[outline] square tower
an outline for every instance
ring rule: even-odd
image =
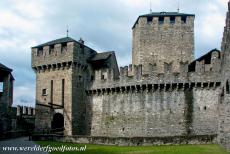
[[[156,12],[152,13],[139,16],[133,27],[132,58],[132,64],[135,65],[143,64],[143,74],[148,74],[149,73],[148,69],[150,64],[156,66],[158,73],[164,73],[166,68],[167,70],[173,72],[179,72],[180,68],[180,63],[183,62],[183,63],[190,62],[194,59],[194,22],[195,14],[187,14],[175,12]]]
[[[85,118],[86,110],[86,102],[85,89],[91,82],[90,77],[93,73],[91,67],[88,63],[88,59],[93,56],[95,56],[97,52],[90,48],[84,45],[84,41],[77,41],[69,37],[66,37],[48,42],[34,47],[32,47],[32,67],[36,74],[36,114],[35,125],[36,131],[52,130],[53,131],[63,131],[65,135],[82,135],[86,134],[86,122]]]

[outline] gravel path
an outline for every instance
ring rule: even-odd
[[[33,141],[29,141],[29,138],[27,137],[21,137],[23,138],[10,139],[2,141],[0,141],[0,153],[7,154],[38,154],[48,154],[47,152],[39,151],[38,150],[40,146],[34,142]],[[9,149],[6,149],[7,148]]]

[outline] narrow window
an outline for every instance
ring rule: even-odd
[[[0,82],[0,92],[3,92],[3,82]]]
[[[65,79],[62,79],[62,106],[64,106],[64,102],[65,88]]]
[[[159,17],[158,20],[159,24],[163,24],[164,22],[164,17]]]
[[[230,92],[230,88],[229,90],[230,86],[229,88],[229,83],[227,79],[226,84],[226,93],[229,94]]]
[[[50,99],[51,104],[53,104],[53,80],[51,80],[51,86]]]
[[[104,74],[103,76],[102,74],[101,79],[104,80],[105,78]]]
[[[43,96],[47,95],[47,89],[42,89],[42,94]]]

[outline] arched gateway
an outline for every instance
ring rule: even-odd
[[[64,127],[64,118],[62,114],[61,113],[57,113],[53,115],[53,118],[51,126],[52,126],[52,129],[60,129]]]

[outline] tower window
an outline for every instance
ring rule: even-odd
[[[164,17],[159,17],[158,20],[159,24],[163,24],[164,22]]]
[[[186,23],[187,17],[186,16],[182,16],[181,18],[182,24]]]
[[[63,43],[62,45],[61,43],[61,53],[63,53],[67,51],[67,43]]]
[[[47,95],[47,89],[42,89],[42,95],[45,96]]]
[[[170,18],[170,23],[173,24],[175,23],[175,18],[176,17],[172,16]]]

